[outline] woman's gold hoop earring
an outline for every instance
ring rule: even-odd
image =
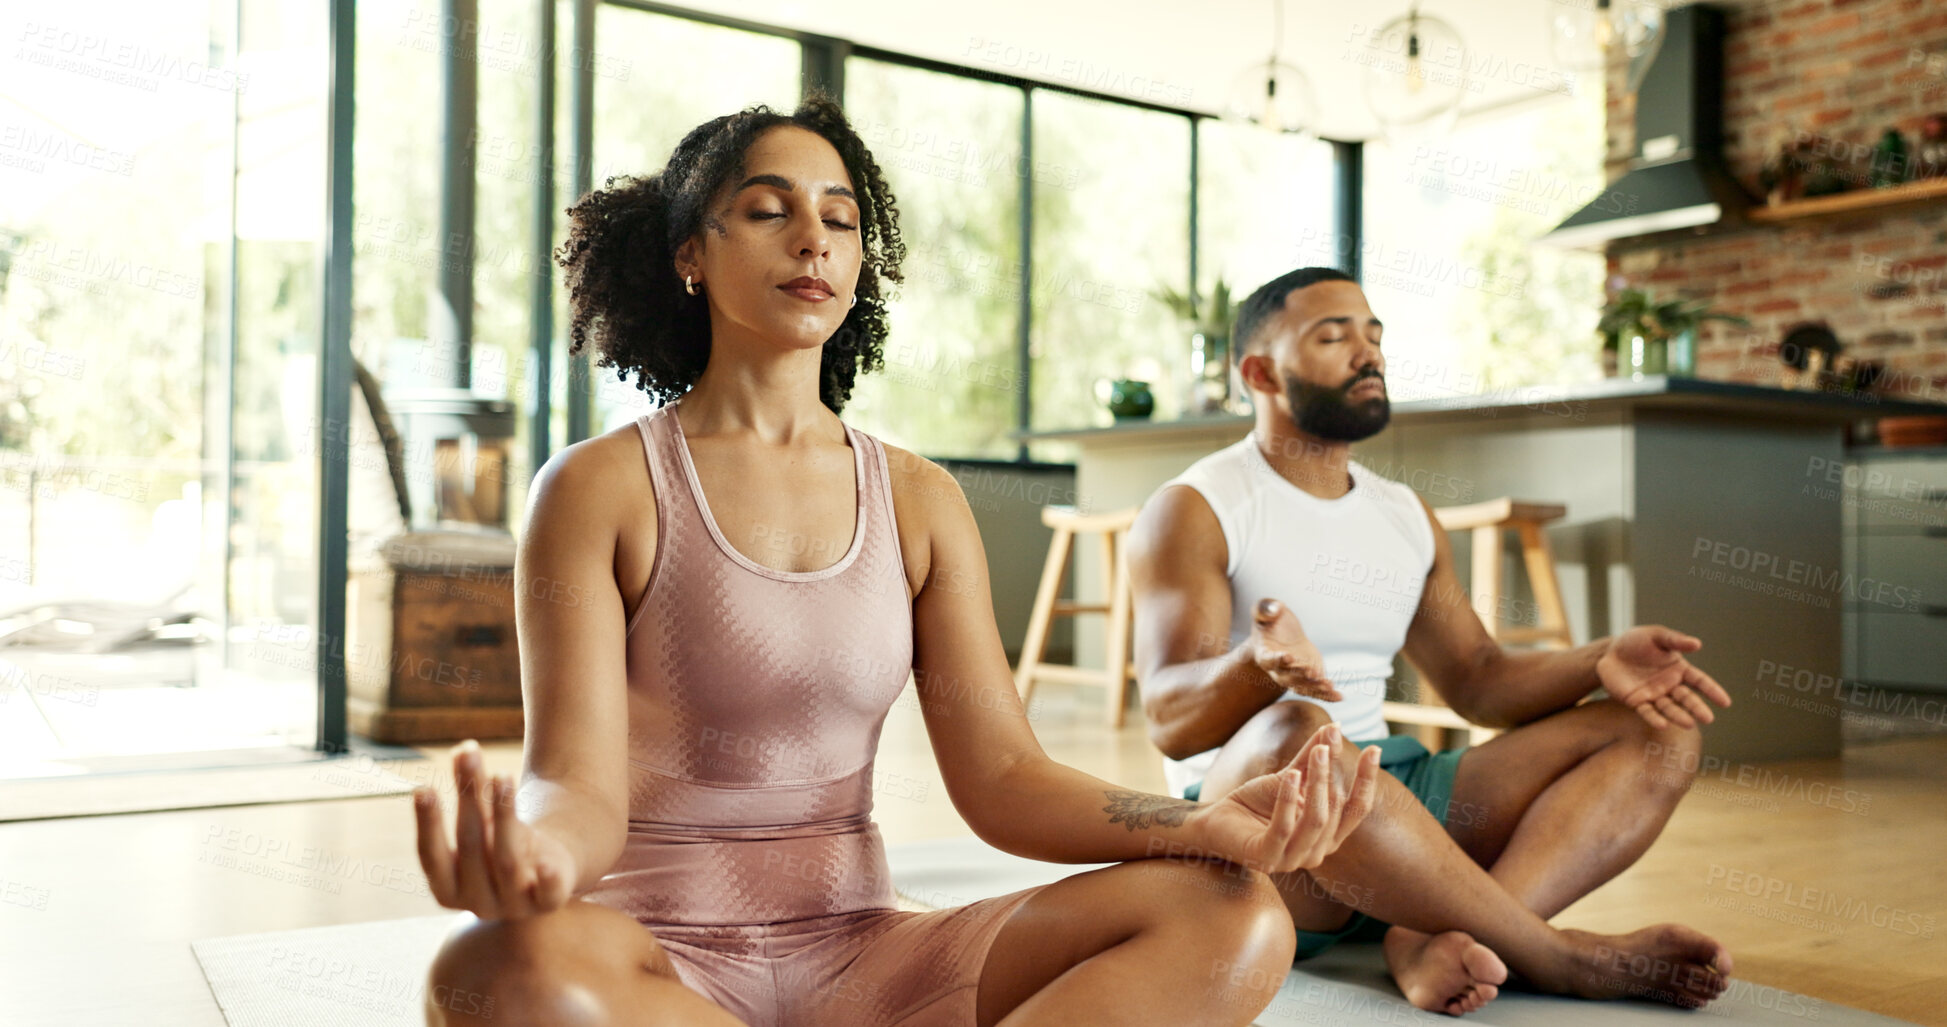
[[[684,279],[685,291],[690,295],[694,296],[699,294],[698,286],[692,282],[692,276],[685,274]]]

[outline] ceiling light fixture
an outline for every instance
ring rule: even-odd
[[[1317,115],[1315,95],[1309,79],[1300,69],[1279,59],[1279,48],[1283,35],[1282,0],[1273,0],[1274,26],[1270,58],[1249,65],[1236,79],[1226,99],[1223,115],[1233,121],[1254,124],[1274,134],[1294,133],[1308,136],[1315,130]]]
[[[1565,71],[1594,72],[1603,70],[1610,53],[1619,47],[1632,63],[1632,71],[1647,64],[1661,44],[1664,34],[1665,12],[1659,0],[1555,0],[1548,14],[1548,29],[1552,56]]]
[[[1365,53],[1358,59],[1364,64],[1365,92],[1368,108],[1389,135],[1449,128],[1456,117],[1467,85],[1468,57],[1457,30],[1440,18],[1420,13],[1417,1],[1406,13],[1367,35]]]

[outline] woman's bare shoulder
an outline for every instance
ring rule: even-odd
[[[957,481],[950,472],[931,460],[889,443],[880,442],[886,453],[889,481],[896,505],[903,515],[909,512],[917,518],[929,519],[942,503],[965,502]]]
[[[886,454],[889,484],[893,499],[894,513],[909,578],[909,594],[916,595],[931,570],[933,547],[943,525],[952,524],[948,511],[955,503],[964,507],[965,501],[959,486],[952,474],[934,462],[900,447],[881,442]]]
[[[531,512],[541,499],[578,509],[584,517],[619,526],[641,524],[646,517],[652,530],[654,523],[654,492],[647,466],[644,444],[633,423],[563,447],[550,456],[534,477],[528,506]]]

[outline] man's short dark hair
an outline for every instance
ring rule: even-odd
[[[1253,351],[1260,335],[1267,323],[1281,311],[1290,292],[1324,281],[1345,281],[1357,283],[1355,278],[1336,268],[1318,266],[1302,268],[1288,272],[1259,287],[1241,302],[1232,332],[1240,353]]]

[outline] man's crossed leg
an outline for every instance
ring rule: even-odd
[[[1726,984],[1731,960],[1722,946],[1690,928],[1663,924],[1617,938],[1553,929],[1544,922],[1635,862],[1659,833],[1690,783],[1691,771],[1664,771],[1661,766],[1695,767],[1701,736],[1695,728],[1654,728],[1628,706],[1606,700],[1589,702],[1528,723],[1458,755],[1449,796],[1416,795],[1391,775],[1382,775],[1377,805],[1364,823],[1319,869],[1282,877],[1279,887],[1301,933],[1300,956],[1323,949],[1341,936],[1369,937],[1383,930],[1387,963],[1404,995],[1417,1007],[1459,1015],[1491,1001],[1511,970],[1534,988],[1594,997],[1638,996],[1694,1007],[1717,997]],[[1197,796],[1204,802],[1220,798],[1245,780],[1286,763],[1329,715],[1310,701],[1283,701],[1257,712],[1221,749]],[[1359,747],[1342,741],[1339,754],[1349,767]],[[1673,756],[1651,770],[1651,756]]]

